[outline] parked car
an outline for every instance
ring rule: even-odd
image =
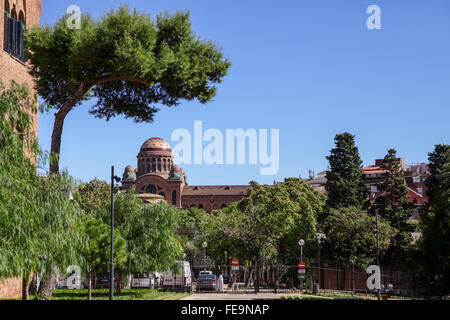
[[[212,274],[200,273],[199,278],[197,281],[196,291],[200,291],[204,290],[207,291],[215,291],[216,288],[217,278],[216,276]]]
[[[177,261],[180,265],[181,269],[174,273],[170,270],[166,272],[162,273],[160,278],[161,284],[164,290],[186,291],[190,292],[192,285],[192,276],[190,267],[190,263],[186,261]]]
[[[139,275],[133,275],[132,278],[131,283],[131,287],[134,289],[138,289],[142,288],[153,289],[155,286],[155,276],[152,274],[143,274]]]
[[[70,290],[83,289],[83,283],[80,270],[79,267],[75,266],[69,266],[65,275],[58,274],[55,288],[58,289],[68,289]]]
[[[96,276],[94,283],[94,289],[109,289],[110,287],[110,275],[108,274],[100,274]],[[115,287],[116,280],[114,277],[113,280],[114,285]]]

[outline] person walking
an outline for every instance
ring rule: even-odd
[[[216,291],[222,293],[224,292],[224,285],[223,276],[221,272],[220,274],[217,281],[216,287]]]

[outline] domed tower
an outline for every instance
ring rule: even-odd
[[[138,178],[145,175],[150,174],[154,174],[159,175],[166,178],[168,177],[173,167],[173,156],[172,151],[169,144],[164,140],[160,138],[155,137],[148,140],[143,144],[137,157],[138,159]]]

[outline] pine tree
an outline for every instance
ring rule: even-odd
[[[336,135],[335,140],[336,148],[332,149],[330,156],[327,157],[330,165],[330,170],[326,173],[327,181],[326,185],[327,197],[326,206],[331,209],[336,209],[354,206],[355,207],[366,207],[368,204],[368,190],[364,183],[364,172],[362,168],[362,162],[360,158],[358,149],[355,143],[354,136],[349,133],[344,133]]]
[[[436,145],[435,151],[429,154],[429,162],[430,175],[426,181],[428,201],[421,211],[421,225],[423,237],[419,244],[419,255],[417,263],[419,267],[418,277],[426,289],[426,294],[433,296],[443,297],[450,294],[450,190],[450,145]]]
[[[387,220],[396,231],[396,235],[391,239],[391,243],[386,253],[385,261],[393,267],[399,268],[405,260],[407,251],[411,242],[411,238],[412,226],[408,222],[413,210],[413,205],[408,202],[408,187],[404,178],[400,162],[397,156],[397,151],[391,148],[385,157],[381,168],[385,170],[383,183],[377,184],[379,195],[375,201],[375,209],[381,217]]]

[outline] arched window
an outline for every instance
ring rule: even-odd
[[[199,204],[198,209],[204,209],[204,208],[203,204]]]
[[[16,11],[15,6],[11,9],[8,0],[5,0],[4,7],[4,50],[13,56],[25,62],[24,39],[25,19],[25,15],[21,10],[19,13],[19,17]]]
[[[167,170],[167,160],[165,159],[163,159],[163,171],[166,172]]]
[[[166,196],[164,192],[160,192],[159,195],[165,198],[166,198]]]
[[[161,172],[162,171],[161,160],[159,157],[158,162],[158,172]]]
[[[228,206],[226,204],[222,204],[221,207],[221,209],[224,209]]]
[[[152,158],[152,172],[156,172],[156,159],[154,158]]]
[[[194,204],[193,203],[190,207],[191,209],[196,208],[198,207]]]
[[[149,185],[148,187],[147,185],[146,192],[146,193],[153,194],[157,194],[157,190],[155,185]]]
[[[177,192],[174,190],[172,193],[172,205],[175,206],[177,205]]]

